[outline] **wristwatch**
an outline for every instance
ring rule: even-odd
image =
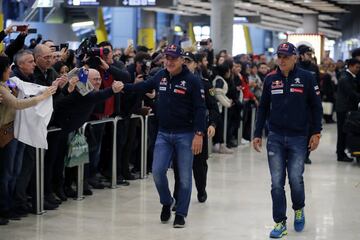
[[[198,131],[194,133],[196,134],[194,135],[203,136],[204,136],[204,133],[200,131]]]

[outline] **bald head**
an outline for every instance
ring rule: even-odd
[[[47,46],[43,44],[38,44],[34,49],[34,54],[36,65],[43,71],[45,71],[50,68],[53,64],[53,59],[51,49]]]
[[[98,91],[100,89],[102,80],[101,77],[100,73],[95,69],[90,68],[89,70],[88,79],[91,83],[95,89],[95,91]]]
[[[40,56],[44,54],[51,53],[51,51],[50,47],[46,46],[48,45],[41,44],[37,44],[33,51],[35,58],[38,56]]]

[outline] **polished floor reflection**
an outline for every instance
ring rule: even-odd
[[[273,226],[271,214],[270,179],[264,148],[261,154],[256,153],[247,145],[239,147],[234,155],[214,155],[209,160],[208,201],[203,204],[197,202],[196,191],[193,191],[190,213],[187,219],[187,227],[183,229],[172,229],[172,222],[168,224],[161,224],[159,217],[161,208],[151,176],[145,180],[132,181],[130,187],[120,187],[115,190],[108,189],[94,191],[94,195],[82,201],[68,201],[62,204],[60,210],[50,211],[41,216],[32,215],[20,221],[13,221],[7,226],[0,226],[0,240],[40,239],[45,240],[87,239],[128,240],[142,239],[153,240],[233,240],[268,239],[268,234]],[[316,240],[324,239],[328,240],[335,239],[356,240],[360,239],[360,165],[353,163],[337,163],[335,154],[336,132],[335,125],[325,126],[320,149],[311,155],[313,163],[305,169],[306,205],[305,211],[307,224],[303,233],[296,233],[292,226],[293,213],[290,200],[288,203],[288,223],[289,235],[284,239],[307,239]],[[172,172],[168,172],[171,180]]]

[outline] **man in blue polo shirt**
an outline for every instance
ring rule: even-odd
[[[295,212],[294,223],[295,230],[299,232],[303,230],[305,223],[304,209],[305,203],[304,183],[303,179],[304,163],[308,151],[312,151],[316,149],[319,143],[321,130],[322,110],[319,87],[311,73],[296,66],[296,47],[292,44],[287,42],[279,45],[277,51],[277,59],[278,69],[267,76],[264,81],[264,87],[258,111],[255,133],[254,134],[253,145],[256,151],[260,152],[262,144],[262,132],[266,119],[269,123],[269,132],[267,144],[267,151],[269,167],[271,175],[271,191],[273,206],[273,218],[276,224],[274,228],[270,233],[270,237],[275,238],[279,238],[287,234],[286,221],[286,199],[284,187],[286,179],[286,170],[288,175],[291,192],[292,206]],[[311,135],[309,142],[308,137],[309,131]],[[312,124],[309,124],[311,118]]]
[[[183,51],[178,45],[169,45],[165,51],[166,60],[165,65],[166,69],[160,71],[152,78],[137,84],[125,84],[124,91],[135,91],[144,93],[154,89],[157,91],[157,117],[159,121],[159,130],[155,144],[153,166],[152,170],[154,181],[160,197],[160,202],[163,206],[160,218],[161,222],[165,223],[169,221],[171,217],[171,208],[175,205],[175,200],[171,195],[166,174],[175,153],[180,182],[178,191],[176,214],[173,226],[176,228],[181,228],[185,226],[185,218],[187,215],[190,202],[192,187],[192,172],[193,156],[202,152],[203,136],[206,129],[206,111],[203,88],[199,78],[192,74],[184,64]]]

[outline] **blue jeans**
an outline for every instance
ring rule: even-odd
[[[307,155],[308,147],[307,136],[299,136],[291,137],[279,135],[271,131],[268,136],[267,147],[268,160],[271,177],[271,191],[273,206],[273,218],[276,223],[278,223],[287,219],[286,214],[286,199],[284,187],[286,178],[286,170],[287,170],[291,192],[292,208],[295,210],[302,209],[305,205],[305,197],[303,176],[304,168],[304,161]]]
[[[193,154],[191,149],[192,145],[192,141],[194,137],[194,133],[190,132],[186,133],[166,133],[159,131],[156,139],[152,172],[156,187],[160,197],[160,203],[163,205],[170,205],[172,202],[172,198],[168,183],[167,172],[174,154],[175,154],[177,160],[176,163],[178,168],[179,178],[179,188],[177,202],[176,214],[187,217],[191,197],[192,185],[192,174]]]
[[[15,189],[16,181],[17,177],[20,173],[22,165],[23,155],[25,145],[16,139],[12,139],[4,148],[0,148],[0,212],[5,212],[10,210],[12,206],[13,202],[13,197]]]

